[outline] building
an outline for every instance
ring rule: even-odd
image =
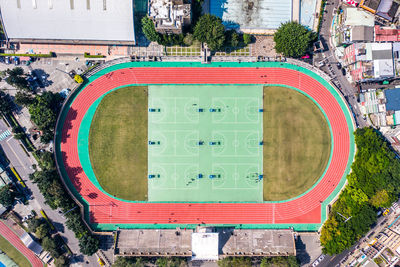
[[[299,0],[283,0],[279,1],[267,0],[213,0],[209,2],[209,7],[210,13],[221,18],[225,26],[230,29],[236,29],[247,33],[256,34],[271,34],[283,23],[290,21],[296,21],[308,28],[317,31],[319,14],[321,1],[315,0],[309,0],[305,1]]]
[[[191,22],[191,3],[184,3],[183,0],[150,0],[149,2],[148,15],[153,21],[155,25],[156,31],[165,34],[181,34],[184,27],[190,26]]]
[[[336,46],[345,45],[351,44],[357,42],[374,42],[374,30],[375,20],[373,15],[365,11],[352,7],[347,7],[343,8],[343,12],[339,14],[339,23],[335,23],[334,32],[334,41]]]
[[[396,77],[394,58],[393,57],[393,47],[392,43],[355,43],[345,48],[343,58],[343,62],[348,68],[354,82],[380,81]]]
[[[267,229],[240,229],[217,227],[205,228],[199,228],[197,232],[192,229],[124,229],[117,232],[114,254],[118,256],[144,256],[148,257],[159,256],[165,256],[192,257],[192,260],[217,260],[221,257],[232,256],[283,256],[296,255],[294,236],[294,232],[290,229],[283,230]]]
[[[25,51],[24,44],[51,44],[56,53],[58,47],[63,48],[69,54],[67,46],[92,45],[104,46],[115,45],[135,45],[133,0],[89,0],[85,1],[71,0],[48,0],[16,1],[0,0],[1,22],[10,48],[21,53],[35,53],[38,51]]]
[[[40,254],[43,250],[43,249],[40,244],[33,240],[29,233],[24,232],[20,238],[22,242],[23,242],[26,247],[33,251],[36,255],[40,255]]]
[[[400,41],[400,29],[397,29],[393,27],[384,27],[376,25],[374,31],[374,36],[375,42],[396,42]]]
[[[360,7],[374,14],[380,18],[389,22],[393,22],[398,15],[399,4],[397,1],[399,0],[361,0],[359,7]]]

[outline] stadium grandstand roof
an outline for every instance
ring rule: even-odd
[[[0,0],[1,17],[3,26],[7,37],[10,41],[48,41],[55,40],[60,41],[64,40],[78,44],[82,41],[95,41],[118,42],[134,43],[135,38],[134,33],[134,17],[133,0],[89,0],[85,1],[69,0],[45,0],[17,1]]]
[[[292,20],[292,0],[283,0],[279,1],[269,0],[215,0],[210,2],[210,13],[219,17],[223,20],[224,25],[230,28],[253,29],[276,29],[283,23]]]

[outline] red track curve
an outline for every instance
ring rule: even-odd
[[[117,224],[197,224],[201,223],[210,224],[272,224],[321,223],[321,204],[333,191],[339,183],[345,172],[350,151],[350,140],[349,131],[345,116],[339,104],[334,97],[324,86],[314,79],[298,71],[284,68],[216,68],[212,67],[202,68],[169,67],[169,68],[142,67],[116,70],[98,78],[81,91],[71,105],[63,126],[61,148],[63,163],[70,179],[77,190],[90,205],[90,223]],[[78,154],[77,138],[80,124],[84,115],[95,100],[108,91],[117,87],[131,84],[282,84],[298,88],[317,101],[327,115],[333,134],[333,152],[331,162],[322,180],[308,193],[296,199],[287,202],[277,203],[132,203],[120,201],[105,194],[94,185],[82,170]],[[89,199],[88,194],[97,196]]]
[[[17,235],[7,226],[2,222],[0,222],[0,235],[4,237],[6,239],[22,254],[26,257],[33,267],[43,267],[43,262],[29,249],[25,246]]]

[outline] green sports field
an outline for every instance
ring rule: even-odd
[[[321,176],[329,159],[330,151],[330,134],[328,125],[322,113],[311,100],[297,91],[283,87],[265,87],[259,85],[151,85],[147,87],[130,86],[111,92],[103,98],[97,109],[90,128],[89,143],[90,159],[96,176],[102,188],[110,194],[123,199],[132,200],[163,201],[237,201],[261,202],[265,200],[285,200],[299,195],[311,187]]]
[[[119,89],[105,96],[96,111],[90,128],[89,141],[89,153],[94,172],[100,184],[104,190],[112,195],[129,200],[147,200],[147,194],[147,108],[148,92],[147,87],[139,87],[133,86]]]
[[[265,143],[263,157],[264,155],[264,200],[285,200],[300,195],[310,188],[320,177],[323,173],[329,160],[330,152],[330,133],[328,124],[322,112],[312,100],[304,95],[294,90],[283,87],[264,87],[264,139]]]

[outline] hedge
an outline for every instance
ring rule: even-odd
[[[31,57],[37,57],[46,58],[55,57],[55,53],[53,52],[48,53],[50,54],[12,54],[4,53],[0,53],[0,56],[19,56],[24,57],[22,56]]]
[[[106,56],[102,55],[90,55],[89,53],[85,52],[84,55],[85,58],[103,58]]]

